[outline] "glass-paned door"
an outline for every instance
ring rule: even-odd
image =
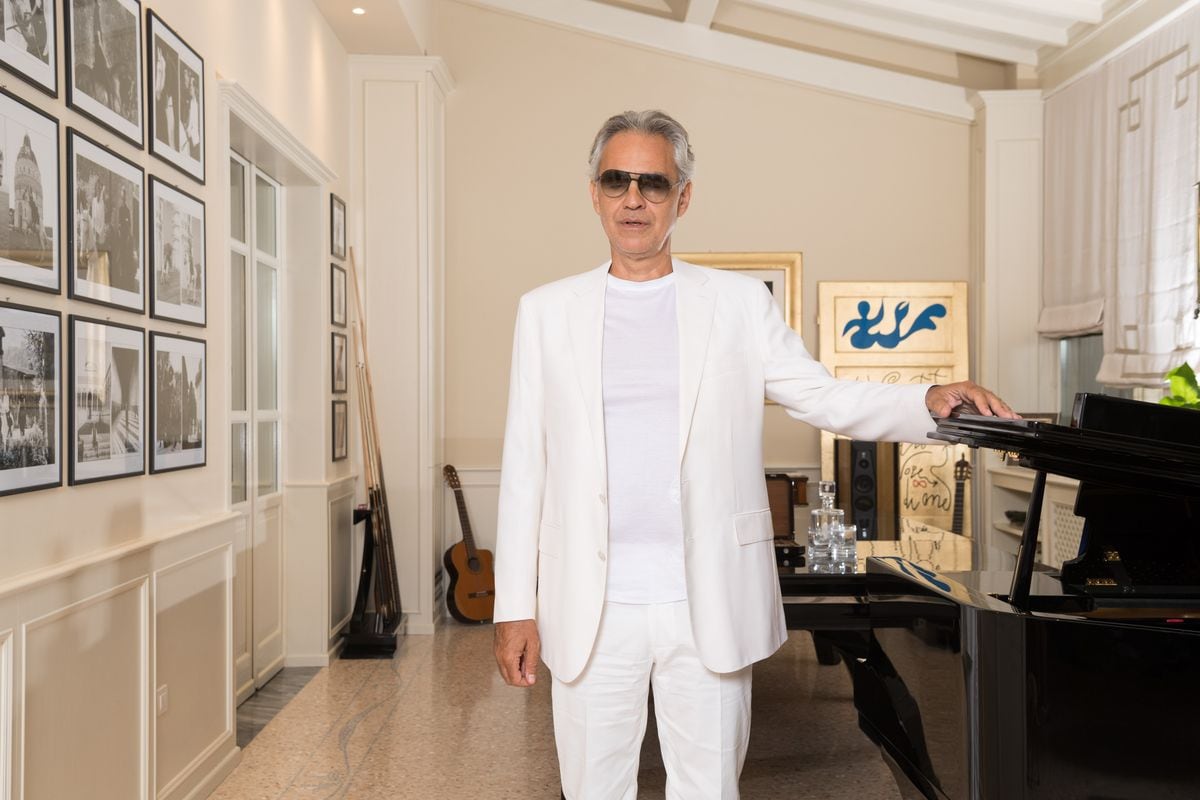
[[[281,224],[282,187],[243,156],[230,152],[230,449],[229,500],[231,509],[242,513],[243,543],[238,549],[234,592],[235,614],[235,667],[239,702],[268,680],[282,666],[282,496],[280,485],[282,401],[280,371]]]

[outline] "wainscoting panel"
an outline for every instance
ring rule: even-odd
[[[13,642],[13,630],[0,631],[0,800],[11,800],[12,770],[12,748],[14,719],[13,714],[13,672],[12,668]]]
[[[330,595],[328,636],[332,641],[348,623],[353,610],[354,594],[357,588],[358,566],[353,560],[355,530],[353,525],[354,485],[351,481],[336,493],[331,490],[329,504],[329,579]]]
[[[232,706],[231,666],[230,593],[232,583],[233,547],[222,545],[157,571],[154,577],[156,624],[155,699],[165,692],[165,708],[156,708],[156,787],[160,795],[174,790],[234,733]]]
[[[149,581],[145,575],[105,592],[67,606],[24,625],[25,648],[22,727],[23,779],[21,798],[92,798],[96,800],[149,800]]]

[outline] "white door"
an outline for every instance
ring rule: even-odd
[[[234,587],[234,648],[237,700],[241,702],[278,672],[283,662],[282,545],[282,499],[279,476],[281,412],[280,350],[281,242],[280,229],[281,185],[238,154],[230,152],[230,306],[230,417],[231,439],[230,508],[241,515]]]

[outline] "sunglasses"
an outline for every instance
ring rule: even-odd
[[[602,192],[611,199],[623,196],[628,190],[631,182],[637,181],[638,191],[645,200],[655,203],[660,203],[666,200],[676,183],[667,176],[659,173],[632,173],[624,170],[610,169],[602,172],[598,177],[597,182]]]

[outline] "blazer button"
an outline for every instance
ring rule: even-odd
[[[606,556],[605,552],[601,550],[597,552],[598,559],[603,562],[606,561]]]

